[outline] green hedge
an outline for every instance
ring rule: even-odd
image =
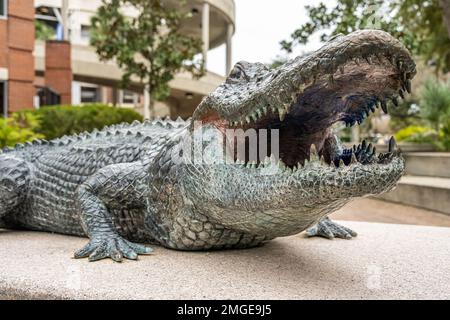
[[[36,139],[40,139],[44,138],[44,136],[35,132],[35,130],[39,125],[39,121],[34,115],[27,113],[15,113],[7,119],[0,117],[0,148],[9,147],[14,147],[17,143],[22,143]]]
[[[121,108],[98,104],[78,106],[54,106],[42,107],[37,110],[27,111],[37,116],[39,120],[39,125],[35,132],[43,135],[49,140],[67,135],[77,134],[86,131],[91,131],[95,129],[102,129],[103,127],[124,122],[130,123],[136,120],[143,121],[142,115],[131,109]]]

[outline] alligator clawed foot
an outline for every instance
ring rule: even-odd
[[[306,231],[306,235],[309,237],[317,236],[322,237],[329,239],[338,238],[346,239],[350,239],[357,236],[357,233],[352,230],[348,228],[338,224],[332,221],[327,217],[326,217],[317,224]]]
[[[110,258],[117,262],[121,262],[124,258],[132,260],[137,260],[138,256],[139,255],[152,253],[152,249],[139,244],[133,243],[124,239],[118,235],[109,235],[95,238],[90,241],[86,246],[74,254],[74,258],[84,258],[89,257],[89,261],[95,261],[107,258]]]

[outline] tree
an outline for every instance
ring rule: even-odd
[[[55,37],[55,30],[54,30],[49,26],[43,22],[39,20],[35,20],[35,37],[36,39],[44,41],[49,40]]]
[[[102,61],[114,60],[124,72],[122,79],[122,86],[127,87],[133,78],[139,79],[146,89],[150,96],[150,108],[145,113],[147,117],[153,114],[154,101],[161,101],[167,98],[170,93],[169,82],[173,79],[175,74],[182,71],[188,71],[195,77],[201,77],[204,73],[204,67],[203,60],[195,57],[201,50],[202,44],[201,40],[193,36],[186,35],[181,32],[182,21],[191,17],[191,13],[184,13],[180,10],[185,1],[174,2],[180,4],[175,8],[170,8],[165,5],[166,1],[158,0],[102,0],[102,4],[92,19],[91,43],[96,49],[96,51]],[[135,12],[135,14],[127,14],[125,12]]]
[[[322,2],[314,6],[305,6],[310,19],[292,34],[290,39],[281,42],[282,49],[291,53],[294,46],[307,43],[311,35],[321,31],[321,41],[325,41],[334,36],[341,33],[346,34],[355,30],[371,28],[385,30],[401,40],[412,52],[434,63],[438,71],[446,72],[450,70],[450,0],[337,0],[337,6],[329,7]]]

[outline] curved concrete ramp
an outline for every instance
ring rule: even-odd
[[[86,239],[32,232],[0,231],[0,298],[83,298],[168,299],[435,299],[450,299],[450,228],[343,222],[359,232],[358,238],[349,241],[345,240],[306,239],[301,235],[275,240],[260,248],[247,250],[198,253],[172,251],[157,247],[153,255],[141,258],[138,262],[127,261],[119,265],[107,260],[94,263],[70,258],[73,252],[84,244]]]

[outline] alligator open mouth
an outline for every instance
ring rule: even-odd
[[[279,130],[279,159],[287,166],[291,168],[304,164],[311,156],[311,150],[316,151],[325,164],[350,165],[355,162],[364,164],[387,163],[399,154],[394,139],[390,140],[388,154],[377,154],[374,146],[365,142],[347,149],[343,148],[335,137],[332,128],[334,124],[341,122],[350,127],[361,123],[378,108],[388,113],[389,104],[395,107],[406,94],[411,92],[411,80],[416,72],[415,65],[408,51],[396,40],[383,31],[363,31],[339,38],[308,57],[291,61],[275,70],[267,70],[253,64],[238,63],[223,86],[205,101],[205,106],[199,109],[197,117],[203,121],[211,122],[221,129],[256,129]],[[253,162],[248,152],[243,156],[235,153],[235,161],[248,163]],[[223,102],[218,102],[219,97],[224,100],[228,98],[232,101],[227,107]],[[255,162],[263,162],[260,156]],[[267,156],[272,153],[268,147]]]
[[[394,107],[398,106],[400,99],[404,98],[407,92],[411,93],[411,79],[413,75],[402,69],[403,61],[397,61],[393,63],[384,57],[376,56],[362,60],[358,58],[350,60],[340,67],[338,72],[320,77],[296,95],[292,104],[287,107],[263,107],[247,117],[245,123],[232,123],[230,128],[240,128],[244,130],[255,129],[279,130],[279,155],[284,164],[290,167],[300,164],[304,164],[305,160],[310,158],[310,149],[314,144],[319,156],[323,156],[325,163],[339,165],[340,159],[346,166],[351,163],[352,157],[360,163],[367,164],[391,158],[389,154],[376,154],[375,148],[364,140],[361,144],[345,150],[336,150],[334,133],[331,128],[335,123],[342,122],[348,127],[361,124],[366,118],[378,108],[382,109],[384,113],[388,113],[389,103]],[[390,141],[390,152],[394,152],[395,140]],[[238,159],[246,162],[250,160],[247,152],[245,159]],[[267,145],[272,145],[270,139]]]

